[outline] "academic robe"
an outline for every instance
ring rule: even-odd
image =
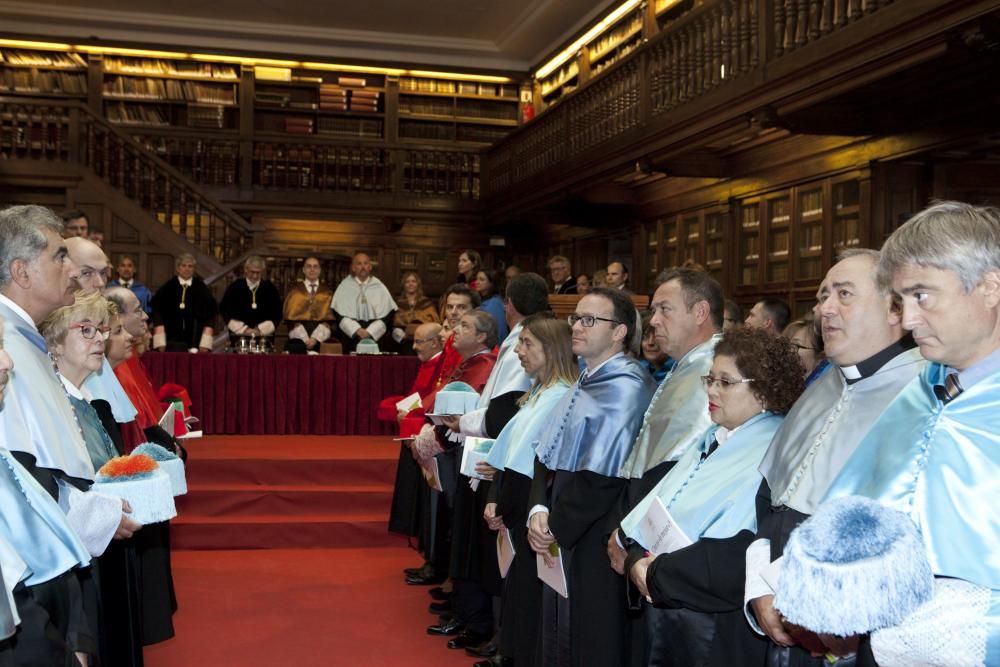
[[[363,283],[352,276],[347,276],[337,287],[330,307],[339,321],[337,332],[345,353],[354,352],[360,339],[356,334],[359,329],[367,330],[372,340],[382,345],[381,341],[391,326],[396,304],[385,285],[376,277],[371,276]]]
[[[498,294],[494,295],[482,301],[479,309],[490,314],[494,319],[496,323],[498,332],[498,339],[501,343],[508,337],[509,329],[505,315],[505,308],[503,300]]]
[[[531,491],[531,505],[547,506],[549,527],[561,550],[569,592],[568,601],[547,586],[543,587],[540,664],[562,667],[598,665],[616,667],[626,662],[624,605],[612,602],[624,598],[624,580],[609,567],[606,550],[608,516],[628,482],[618,474],[632,447],[655,387],[650,376],[635,360],[620,354],[608,360],[592,374],[583,374],[552,412],[552,421],[536,446],[537,461]]]
[[[412,537],[418,536],[421,518],[420,489],[426,485],[423,475],[407,444],[401,442],[388,525],[389,531]],[[445,359],[443,353],[438,354],[422,363],[408,395],[416,393],[423,397],[430,393],[442,378],[440,374]],[[380,402],[378,410],[379,420],[396,422],[397,417],[396,403],[406,397],[400,396],[388,396]]]
[[[141,430],[158,424],[163,415],[163,410],[154,390],[151,378],[145,368],[137,354],[134,354],[114,368],[114,372],[132,403],[137,409],[136,420]]]
[[[919,377],[909,383],[872,426],[829,489],[823,501],[846,495],[863,495],[907,514],[918,526],[934,576],[966,581],[991,590],[990,604],[984,619],[985,637],[971,631],[961,640],[985,643],[985,665],[1000,665],[1000,500],[996,481],[1000,478],[1000,371],[991,373],[945,404],[935,392],[935,386],[943,386],[948,369],[937,362],[926,367]]]
[[[553,288],[553,294],[560,295],[573,295],[577,294],[577,283],[575,277],[571,277],[561,285],[560,285],[558,289]]]
[[[757,539],[747,551],[747,596],[751,598],[770,593],[770,589],[761,583],[760,568],[781,556],[791,531],[813,513],[839,472],[884,410],[925,365],[911,338],[907,336],[855,366],[831,369],[808,387],[789,412],[759,466],[764,479],[757,495]],[[813,658],[801,647],[782,648],[769,643],[767,653],[767,665],[820,667],[826,663],[822,658]],[[755,625],[752,613],[747,611],[747,619]]]
[[[283,318],[287,325],[289,341],[301,341],[303,345],[311,336],[317,343],[310,349],[315,351],[320,343],[326,342],[331,336],[334,319],[331,310],[333,291],[327,286],[320,283],[316,285],[315,293],[311,294],[305,282],[299,282],[289,289],[286,295],[283,307]]]
[[[165,342],[167,351],[184,351],[202,346],[202,337],[204,328],[213,326],[217,310],[216,301],[202,279],[196,276],[192,278],[192,285],[185,291],[176,276],[162,285],[154,295],[151,304],[153,311],[152,319],[153,327],[163,326],[165,330]]]
[[[396,298],[397,309],[393,318],[393,337],[401,354],[414,354],[412,346],[416,329],[423,323],[440,323],[440,316],[434,303],[429,297],[423,297],[411,305],[404,295]]]
[[[762,639],[754,644],[737,641],[745,622],[742,611],[745,573],[745,552],[756,530],[755,497],[762,477],[757,467],[783,417],[767,412],[755,415],[731,432],[714,424],[703,435],[700,443],[687,451],[665,477],[622,521],[623,534],[644,550],[649,548],[641,532],[643,517],[657,497],[693,544],[655,558],[645,576],[654,607],[645,609],[646,628],[643,664],[682,667],[706,665],[725,666],[763,660],[766,645]],[[756,648],[751,657],[746,647]],[[625,572],[631,571],[632,559]],[[712,451],[715,441],[721,444]]]
[[[231,343],[248,328],[258,328],[263,336],[273,336],[276,328],[280,323],[282,316],[282,301],[277,289],[270,280],[261,279],[254,290],[250,289],[249,283],[244,277],[231,283],[227,288],[219,305],[219,311],[229,331]]]
[[[98,595],[94,600],[85,595],[85,603],[89,618],[98,630],[100,658],[103,664],[141,666],[143,662],[140,570],[134,540],[113,540],[103,554],[93,560],[92,574]],[[94,467],[98,469],[118,453],[110,435],[106,431],[98,412],[78,390],[64,380],[67,388]]]
[[[503,583],[501,606],[501,626],[499,654],[514,659],[514,664],[530,667],[535,661],[540,619],[540,603],[543,585],[537,575],[535,555],[527,541],[527,526],[531,485],[534,468],[534,447],[543,430],[547,427],[551,412],[569,389],[569,384],[559,382],[544,388],[533,388],[531,397],[506,425],[498,436],[487,460],[489,464],[498,469],[491,488],[491,498],[495,498],[497,515],[502,517],[515,551],[514,560]]]

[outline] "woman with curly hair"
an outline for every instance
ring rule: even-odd
[[[796,347],[787,339],[760,330],[740,327],[725,332],[717,345],[712,368],[703,378],[713,424],[705,433],[699,446],[690,448],[662,480],[621,523],[630,550],[626,570],[639,593],[659,611],[646,610],[648,646],[635,647],[646,665],[713,665],[752,664],[746,652],[754,649],[737,640],[745,623],[742,612],[746,547],[752,542],[755,526],[755,498],[762,479],[758,467],[778,426],[804,388],[803,370]],[[670,520],[657,519],[652,528],[646,518],[659,515]],[[759,642],[760,657],[763,661],[764,642]]]
[[[395,299],[397,307],[394,317],[392,335],[393,339],[403,354],[415,354],[412,348],[415,330],[422,324],[429,323],[437,323],[441,321],[437,309],[432,300],[424,295],[421,278],[416,271],[407,271],[402,278],[400,286],[400,294]]]

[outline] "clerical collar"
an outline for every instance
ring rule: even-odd
[[[247,280],[247,285],[250,290],[254,290],[258,288],[260,284],[260,280],[253,282]]]
[[[1000,349],[996,349],[989,355],[963,370],[959,371],[951,367],[947,367],[946,375],[956,371],[958,375],[959,384],[963,391],[968,390],[977,383],[1000,371]]]
[[[0,293],[0,303],[4,304],[28,324],[33,330],[37,331],[37,327],[27,312],[11,299]]]
[[[613,359],[624,356],[624,352],[623,351],[613,355],[598,365],[598,366],[591,370],[589,368],[584,371],[583,378],[585,379],[590,377],[595,374],[605,365]]]
[[[909,332],[901,338],[879,352],[855,365],[847,366],[838,366],[848,386],[875,374],[887,363],[900,354],[914,348],[916,344],[911,334]]]
[[[177,277],[177,278],[179,282],[182,286],[191,287],[193,283],[193,278],[187,279],[183,279],[179,277]]]
[[[435,359],[442,354],[442,351],[439,351],[439,352],[435,354],[426,361],[431,361]]]

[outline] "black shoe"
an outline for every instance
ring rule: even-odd
[[[446,578],[445,576],[441,576],[431,571],[428,575],[422,575],[410,576],[406,577],[405,582],[408,585],[434,585],[442,583]]]
[[[465,651],[470,657],[490,658],[496,655],[498,650],[497,645],[492,639],[475,647],[467,647]]]
[[[424,568],[422,565],[421,567],[417,567],[405,568],[403,570],[404,575],[408,577],[419,575],[423,572]]]
[[[490,639],[492,635],[492,632],[483,633],[466,630],[447,642],[448,649],[462,649],[470,647],[476,647]]]
[[[441,601],[450,600],[452,593],[445,591],[439,586],[427,590],[429,594],[435,601]]]
[[[445,601],[443,602],[438,602],[430,604],[428,609],[430,613],[437,614],[444,614],[452,612],[452,606],[450,601]]]
[[[513,667],[514,663],[514,659],[498,655],[496,655],[486,660],[484,660],[474,663],[474,667]]]
[[[429,626],[427,629],[427,634],[441,636],[451,636],[458,635],[464,631],[464,624],[455,619],[453,619],[446,622],[436,625]]]

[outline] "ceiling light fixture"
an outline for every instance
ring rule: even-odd
[[[641,0],[625,0],[625,1],[563,50],[535,71],[535,78],[543,78],[547,76],[572,57],[585,45],[621,18],[627,13],[639,5]]]

